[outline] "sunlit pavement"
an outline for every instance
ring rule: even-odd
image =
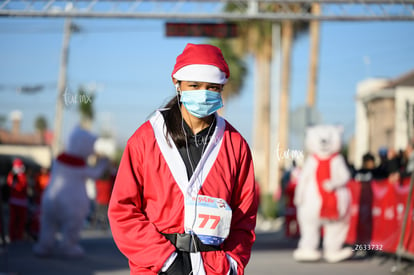
[[[297,275],[301,274],[310,275],[323,275],[327,274],[340,275],[371,275],[394,274],[399,274],[414,275],[414,262],[403,261],[397,265],[397,261],[390,255],[378,255],[370,257],[358,257],[342,262],[333,264],[322,261],[311,263],[298,263],[293,260],[292,254],[297,244],[297,240],[286,238],[282,232],[268,232],[270,233],[260,232],[257,236],[250,262],[246,269],[246,274],[270,274]],[[399,272],[391,272],[396,269]]]
[[[43,258],[36,258],[31,251],[33,241],[23,241],[19,243],[8,244],[0,250],[0,274],[42,275],[46,274],[73,275],[95,274],[100,275],[106,274],[123,275],[129,275],[128,262],[116,247],[109,231],[85,229],[82,234],[82,243],[87,253],[85,257],[81,259]],[[287,275],[302,274],[311,275],[315,274],[354,275],[362,274],[367,275],[395,274],[414,275],[413,263],[404,261],[400,265],[396,265],[396,261],[388,255],[380,255],[363,259],[356,259],[334,264],[329,264],[322,261],[317,263],[296,263],[292,258],[292,253],[298,241],[286,238],[282,231],[274,231],[271,226],[262,226],[258,231],[257,238],[250,261],[245,271],[246,274],[278,274]],[[397,272],[390,272],[397,267]]]

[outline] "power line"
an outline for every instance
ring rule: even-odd
[[[39,82],[35,84],[0,84],[0,93],[6,91],[13,91],[19,93],[32,94],[41,92],[45,90],[57,89],[56,88],[56,83],[52,82],[48,83],[47,82],[43,82],[39,83]]]
[[[123,26],[116,27],[112,26],[99,26],[99,28],[90,28],[82,26],[80,33],[119,33],[142,32],[157,32],[161,29],[157,26],[140,26],[136,27],[130,26],[127,27]],[[2,29],[0,25],[0,34],[26,34],[31,33],[40,34],[38,33],[45,34],[62,34],[62,29],[56,26],[50,26],[39,28],[35,26],[20,26],[16,27],[12,25],[6,28]]]

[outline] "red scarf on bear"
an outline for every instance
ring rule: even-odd
[[[80,157],[69,154],[64,152],[57,156],[57,159],[58,161],[67,165],[79,167],[82,167],[86,165],[86,163],[84,159]]]
[[[321,159],[314,155],[315,159],[319,162],[316,171],[316,179],[319,191],[322,201],[320,213],[320,217],[324,219],[334,220],[339,219],[339,213],[337,203],[337,197],[334,190],[332,191],[327,191],[323,188],[323,184],[325,180],[329,180],[331,177],[330,163],[333,158],[339,154],[335,154],[326,159]]]

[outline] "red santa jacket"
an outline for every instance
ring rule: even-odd
[[[11,204],[23,206],[27,206],[27,178],[25,174],[21,173],[15,174],[13,171],[8,174],[7,181],[7,183],[10,188],[10,194],[9,203]]]
[[[252,159],[248,144],[236,130],[218,115],[216,129],[192,177],[188,181],[185,165],[171,138],[168,143],[165,137],[164,121],[162,114],[158,113],[139,128],[128,141],[119,168],[109,206],[108,214],[114,239],[119,249],[129,260],[131,274],[155,274],[160,271],[164,263],[176,249],[161,233],[186,233],[184,225],[185,215],[185,198],[191,194],[203,195],[223,199],[232,208],[232,215],[230,233],[222,245],[222,250],[218,251],[201,252],[202,261],[206,274],[225,274],[224,266],[229,266],[226,254],[236,261],[238,274],[243,274],[244,268],[249,260],[255,236],[254,231],[258,206]]]

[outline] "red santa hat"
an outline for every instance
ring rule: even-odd
[[[13,161],[12,168],[15,174],[19,174],[24,172],[25,171],[25,167],[23,161],[19,158],[15,158]]]
[[[181,81],[196,81],[213,83],[222,84],[226,83],[230,75],[229,69],[220,49],[215,46],[204,44],[194,44],[188,43],[184,50],[176,59],[176,63],[172,73],[172,77]]]

